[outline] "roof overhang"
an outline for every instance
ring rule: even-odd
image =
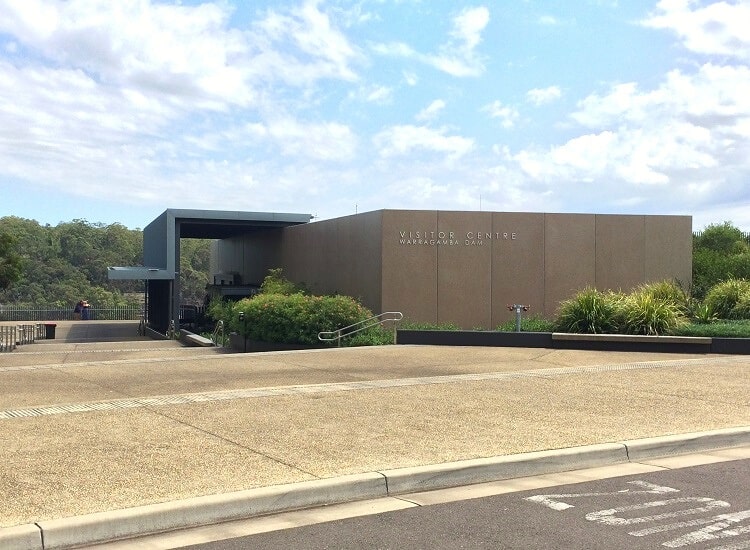
[[[165,269],[136,266],[133,267],[108,267],[108,279],[113,280],[173,280],[176,274]]]
[[[311,214],[182,209],[168,209],[144,228],[144,262],[156,267],[108,267],[108,276],[109,280],[175,280],[175,272],[180,268],[176,264],[176,252],[181,238],[216,239],[223,239],[265,230],[309,223],[312,218]]]

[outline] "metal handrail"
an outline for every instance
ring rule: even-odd
[[[225,344],[225,339],[224,324],[223,320],[219,320],[216,325],[212,335],[211,339],[216,346],[223,347]]]
[[[0,352],[6,352],[12,351],[16,348],[17,342],[17,326],[0,326]]]
[[[403,319],[403,314],[400,312],[385,312],[364,320],[342,328],[332,331],[325,331],[319,332],[318,337],[319,341],[337,341],[337,346],[340,346],[342,338],[378,325],[382,325],[387,322],[393,322],[393,343],[396,344],[397,332],[396,333],[397,322]]]

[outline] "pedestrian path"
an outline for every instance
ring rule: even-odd
[[[489,381],[536,377],[548,378],[591,373],[649,369],[689,367],[704,364],[704,359],[686,359],[688,360],[655,361],[582,367],[570,367],[508,372],[498,372],[392,379],[384,379],[368,381],[297,385],[267,388],[255,388],[125,399],[61,405],[43,406],[22,409],[0,410],[0,420],[24,417],[29,417],[158,406],[260,398],[279,396],[310,395],[337,392],[359,391],[374,389],[443,384],[451,384],[470,381]],[[57,365],[47,365],[0,368],[0,372],[16,370],[75,368],[86,366],[123,365],[129,361],[112,361],[103,363],[92,362]],[[713,364],[730,363],[736,361],[732,357],[715,358]],[[129,363],[143,364],[146,360],[134,360]]]
[[[286,494],[305,483],[331,483],[337,479],[396,470],[403,472],[465,461],[481,461],[541,452],[563,453],[582,446],[613,446],[611,456],[626,457],[622,441],[750,426],[750,357],[526,349],[390,346],[253,354],[229,354],[196,348],[166,348],[128,341],[81,344],[43,354],[44,344],[28,346],[29,351],[0,356],[0,494],[0,527],[8,528],[145,506],[162,506],[191,499],[217,498],[244,491],[283,486]]]

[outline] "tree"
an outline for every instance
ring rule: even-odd
[[[37,304],[67,307],[81,299],[94,300],[97,307],[110,307],[128,302],[123,293],[134,292],[138,298],[142,292],[142,281],[108,281],[107,267],[117,265],[139,265],[142,261],[142,233],[138,230],[130,230],[118,224],[107,225],[90,223],[85,220],[76,220],[53,227],[49,225],[42,226],[37,221],[9,216],[0,218],[0,234],[13,235],[17,242],[15,247],[22,263],[20,275],[12,287],[6,288],[0,286],[0,303]]]
[[[206,286],[209,281],[210,259],[210,240],[202,239],[182,239],[180,243],[180,278],[181,304],[203,305],[206,294]]]
[[[21,257],[16,251],[16,240],[10,235],[6,233],[0,233],[0,289],[5,289],[9,287],[21,277],[22,269],[22,262]]]
[[[725,254],[740,254],[750,252],[750,247],[742,232],[739,228],[733,226],[731,222],[726,221],[721,224],[710,224],[694,238],[694,249],[703,249]]]
[[[720,224],[710,224],[705,230],[694,237],[693,250],[693,296],[699,299],[703,299],[708,291],[718,283],[734,278],[741,279],[750,279],[750,246],[742,231],[728,222]]]

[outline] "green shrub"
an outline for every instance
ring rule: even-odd
[[[680,305],[676,304],[668,299],[662,299],[650,292],[637,291],[627,296],[621,303],[622,311],[622,328],[625,333],[630,334],[652,335],[669,334],[678,328],[684,321],[684,313]]]
[[[242,335],[252,340],[280,343],[319,344],[318,333],[322,331],[333,331],[355,323],[372,316],[371,312],[352,298],[344,296],[310,296],[299,293],[289,295],[261,293],[253,298],[241,300],[235,304],[232,314],[232,328]],[[244,321],[239,320],[241,311],[244,315]]]
[[[604,293],[590,287],[588,287],[576,294],[573,298],[563,301],[560,306],[555,324],[556,331],[591,334],[602,333],[619,333],[622,294],[610,292]]]
[[[406,319],[400,322],[399,327],[400,329],[409,330],[436,330],[453,331],[462,330],[456,324],[450,323],[438,323],[418,322],[407,320]]]
[[[735,319],[748,318],[748,310],[750,310],[750,281],[743,279],[730,279],[714,286],[709,290],[704,301],[705,305],[711,308],[718,318],[723,319]]]
[[[698,324],[709,324],[718,320],[718,317],[711,307],[707,304],[697,303],[691,310],[691,316],[693,321]]]
[[[737,320],[733,321],[718,321],[708,324],[687,324],[683,325],[676,330],[674,334],[676,335],[702,337],[750,338],[750,321],[746,320]]]
[[[389,345],[394,343],[393,329],[380,326],[375,326],[362,331],[342,339],[341,344],[346,347],[385,345]]]
[[[261,293],[266,294],[271,294],[290,295],[298,293],[307,293],[303,285],[297,285],[284,277],[282,268],[276,268],[274,269],[269,269],[268,275],[264,279],[261,285]]]
[[[733,309],[733,318],[742,320],[746,319],[750,319],[750,292],[745,292],[740,296],[738,301]]]
[[[521,321],[521,332],[553,332],[555,328],[555,322],[544,318],[538,315],[527,316],[529,317],[522,316]],[[514,318],[503,323],[497,327],[497,331],[512,332],[516,331],[516,322]]]
[[[647,283],[639,286],[631,295],[636,293],[649,296],[656,300],[670,304],[679,310],[682,315],[686,315],[690,310],[690,297],[688,292],[682,288],[680,284],[674,280],[666,280],[657,282]]]
[[[226,325],[231,322],[233,307],[233,303],[227,300],[224,300],[220,298],[212,298],[206,309],[206,313],[208,317],[215,321],[223,320]]]
[[[705,298],[712,287],[721,282],[731,279],[750,279],[750,244],[740,229],[734,226],[729,221],[722,224],[712,224],[699,234],[695,235],[693,242],[693,296],[700,299]]]
[[[747,252],[747,246],[742,231],[736,227],[729,221],[726,221],[721,224],[710,224],[704,230],[694,237],[694,248],[712,250],[723,254],[740,253]]]

